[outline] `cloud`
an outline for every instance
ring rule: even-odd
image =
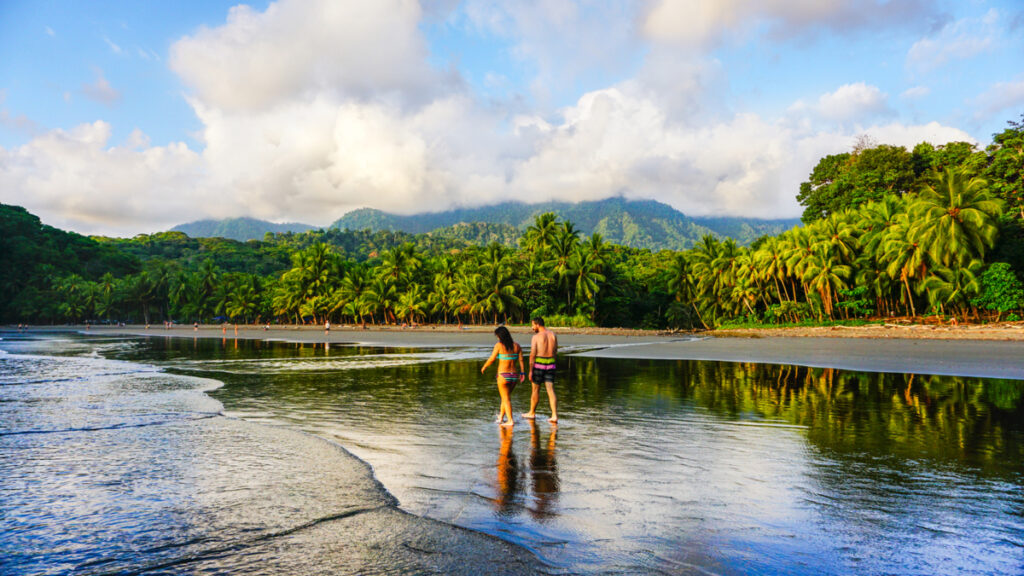
[[[113,53],[117,54],[121,54],[123,51],[121,47],[117,44],[112,41],[109,37],[103,35],[102,39],[108,46]]]
[[[179,222],[185,214],[195,214],[195,207],[204,203],[216,204],[216,198],[207,196],[196,185],[199,167],[198,156],[181,143],[160,147],[148,147],[144,139],[137,135],[121,146],[108,146],[112,128],[103,122],[81,125],[69,131],[55,130],[39,136],[22,146],[9,149],[0,148],[0,190],[5,191],[3,201],[23,205],[41,215],[48,224],[83,232],[132,235],[146,229],[162,229]]]
[[[900,98],[906,100],[918,100],[926,97],[932,92],[928,86],[918,85],[910,88],[901,93]]]
[[[531,87],[532,94],[543,103],[550,100],[553,94],[574,89],[580,80],[602,79],[625,70],[637,58],[639,43],[634,24],[636,11],[635,3],[628,0],[605,1],[598,4],[570,0],[523,0],[511,2],[495,0],[469,0],[455,18],[465,20],[469,27],[480,33],[513,41],[512,55],[518,60],[536,68]]]
[[[877,87],[861,82],[844,85],[829,93],[822,94],[815,103],[809,104],[800,100],[791,105],[788,112],[794,115],[812,116],[816,119],[843,125],[861,124],[874,118],[895,115],[895,111],[888,106],[888,96]]]
[[[44,27],[44,30],[47,35],[51,37],[55,37],[56,35],[55,31],[51,28],[51,27],[48,26]]]
[[[90,99],[103,104],[111,105],[119,101],[121,97],[120,92],[113,88],[105,78],[101,69],[95,68],[94,71],[96,78],[94,82],[90,83],[84,83],[81,88],[83,95]]]
[[[799,184],[823,155],[849,150],[858,133],[867,132],[883,143],[910,146],[925,139],[934,143],[973,139],[964,132],[934,124],[908,126],[898,123],[857,125],[848,129],[822,131],[815,123],[796,118],[767,119],[755,114],[738,114],[726,120],[694,128],[673,122],[658,104],[623,87],[588,93],[572,108],[565,110],[561,124],[551,127],[539,143],[535,154],[518,165],[512,185],[532,202],[556,197],[567,200],[597,199],[617,194],[638,198],[657,198],[691,215],[728,214],[763,217],[792,216],[799,213],[795,198]]]
[[[998,82],[985,92],[974,98],[971,103],[976,110],[974,116],[975,120],[981,121],[990,119],[1009,110],[1018,113],[1024,112],[1024,79],[1013,82]]]
[[[138,56],[142,59],[148,61],[160,61],[161,59],[159,55],[155,52],[151,50],[138,47],[137,46],[136,51]]]
[[[845,34],[898,27],[931,27],[947,17],[936,8],[935,3],[924,0],[833,0],[826,2],[819,0],[719,0],[712,2],[701,0],[659,0],[654,2],[643,23],[643,31],[649,38],[697,49],[707,49],[719,43],[726,37],[741,37],[760,30],[775,38],[787,38],[824,32]]]
[[[0,150],[0,187],[5,201],[25,205],[50,223],[85,232],[128,233],[156,230],[199,217],[253,216],[326,225],[347,211],[364,205],[408,214],[517,199],[525,201],[599,199],[614,195],[661,200],[693,215],[795,216],[801,212],[794,199],[800,183],[823,155],[849,150],[858,134],[867,133],[884,143],[911,145],[925,139],[937,144],[971,138],[961,131],[935,124],[906,125],[893,121],[885,92],[867,83],[851,83],[777,115],[732,113],[720,100],[727,81],[720,62],[660,44],[652,45],[634,77],[590,90],[560,109],[507,107],[470,92],[459,79],[431,67],[419,26],[424,14],[412,0],[343,3],[283,0],[260,12],[244,6],[233,8],[223,26],[202,29],[176,42],[170,50],[171,67],[189,87],[188,102],[202,126],[196,136],[202,148],[192,149],[181,143],[154,147],[140,131],[118,144],[111,144],[111,127],[103,121],[39,134],[23,146]],[[517,10],[552,10],[551,21],[589,17],[532,3],[487,13],[501,15]],[[530,58],[574,50],[569,42],[542,46],[523,41],[516,46],[539,46]],[[98,69],[92,92],[117,95]],[[438,4],[429,9],[436,19],[451,6]]]
[[[822,95],[818,101],[817,110],[824,118],[841,122],[845,122],[879,116],[891,115],[893,111],[889,108],[887,103],[888,97],[877,87],[860,82],[841,86],[836,91]]]
[[[434,93],[442,79],[426,64],[427,51],[426,44],[418,27],[422,9],[415,0],[383,0],[371,2],[354,2],[279,0],[261,13],[243,4],[231,8],[225,25],[215,28],[205,28],[174,43],[170,51],[170,66],[204,103],[227,110],[251,110],[266,109],[293,99],[324,92],[357,99],[395,98],[403,102],[424,102]]]
[[[988,51],[997,43],[997,28],[1000,18],[999,11],[992,9],[980,18],[967,18],[948,23],[935,34],[921,38],[912,45],[906,56],[907,67],[920,73],[925,73],[941,67],[954,60],[968,60]]]

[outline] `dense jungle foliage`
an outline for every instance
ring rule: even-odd
[[[242,242],[220,238],[191,238],[177,231],[125,239],[89,238],[47,227],[21,207],[0,206],[0,320],[7,322],[199,321],[276,322],[522,322],[532,315],[552,316],[554,324],[695,328],[742,322],[792,323],[935,314],[963,319],[1019,318],[1024,300],[1024,117],[998,134],[984,151],[960,142],[939,146],[922,143],[912,149],[860,141],[851,153],[823,157],[799,191],[804,224],[777,235],[760,237],[749,247],[707,235],[691,250],[658,252],[608,243],[598,232],[584,237],[573,223],[548,212],[535,217],[525,232],[495,224],[467,224],[427,234],[332,229],[267,235],[262,240]]]

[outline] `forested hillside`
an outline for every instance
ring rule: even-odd
[[[314,226],[298,223],[275,223],[253,218],[242,217],[217,220],[209,219],[196,221],[176,226],[170,232],[181,232],[193,238],[208,237],[217,237],[242,241],[261,239],[268,233],[302,232],[314,229]]]
[[[552,212],[564,220],[573,222],[584,235],[599,233],[609,242],[631,247],[653,249],[683,249],[694,246],[703,235],[710,234],[724,238],[732,238],[743,246],[764,235],[776,234],[796,224],[797,220],[764,220],[728,217],[706,218],[690,218],[666,204],[651,200],[644,201],[610,198],[605,200],[575,203],[551,202],[532,204],[509,202],[484,207],[402,216],[367,208],[351,211],[331,226],[346,229],[394,230],[415,233],[423,233],[461,223],[484,223],[506,225],[523,232],[541,213]]]
[[[651,327],[710,327],[739,322],[773,323],[932,316],[963,321],[1021,317],[1024,295],[1024,121],[1011,123],[982,151],[967,143],[916,146],[913,150],[884,145],[861,146],[846,154],[824,157],[798,192],[806,223],[745,245],[706,233],[693,248],[681,251],[641,249],[611,242],[599,231],[584,235],[579,224],[549,212],[534,216],[522,232],[512,223],[458,224],[428,233],[332,229],[270,235],[245,242],[216,238],[191,238],[175,231],[126,239],[89,238],[48,227],[22,208],[0,205],[0,318],[7,322],[214,320],[293,322],[516,322],[541,313],[556,323]],[[587,225],[608,226],[592,218]]]

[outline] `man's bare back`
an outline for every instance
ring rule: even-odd
[[[557,349],[557,338],[555,333],[545,328],[543,328],[531,338],[531,357],[555,357]]]
[[[522,414],[524,418],[533,419],[536,415],[536,409],[539,399],[539,386],[543,382],[546,386],[551,412],[549,422],[556,423],[558,419],[557,412],[557,400],[553,385],[556,366],[557,338],[554,333],[546,329],[542,318],[535,318],[532,323],[532,329],[535,333],[531,340],[530,365],[530,379],[532,386],[531,407],[529,412]]]

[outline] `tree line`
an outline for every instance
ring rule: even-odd
[[[0,314],[5,321],[178,321],[410,323],[518,323],[540,313],[564,324],[706,329],[732,323],[797,323],[934,314],[966,320],[1019,317],[1024,300],[1020,275],[1024,262],[1024,116],[979,150],[969,143],[921,144],[910,150],[861,140],[850,153],[823,157],[799,191],[805,224],[746,246],[709,235],[685,251],[635,249],[608,243],[598,234],[586,235],[553,213],[540,214],[516,240],[507,228],[474,223],[441,235],[333,230],[280,234],[244,243],[220,239],[192,239],[177,232],[126,239],[88,238],[47,228],[22,209],[2,206],[0,263],[2,271]]]

